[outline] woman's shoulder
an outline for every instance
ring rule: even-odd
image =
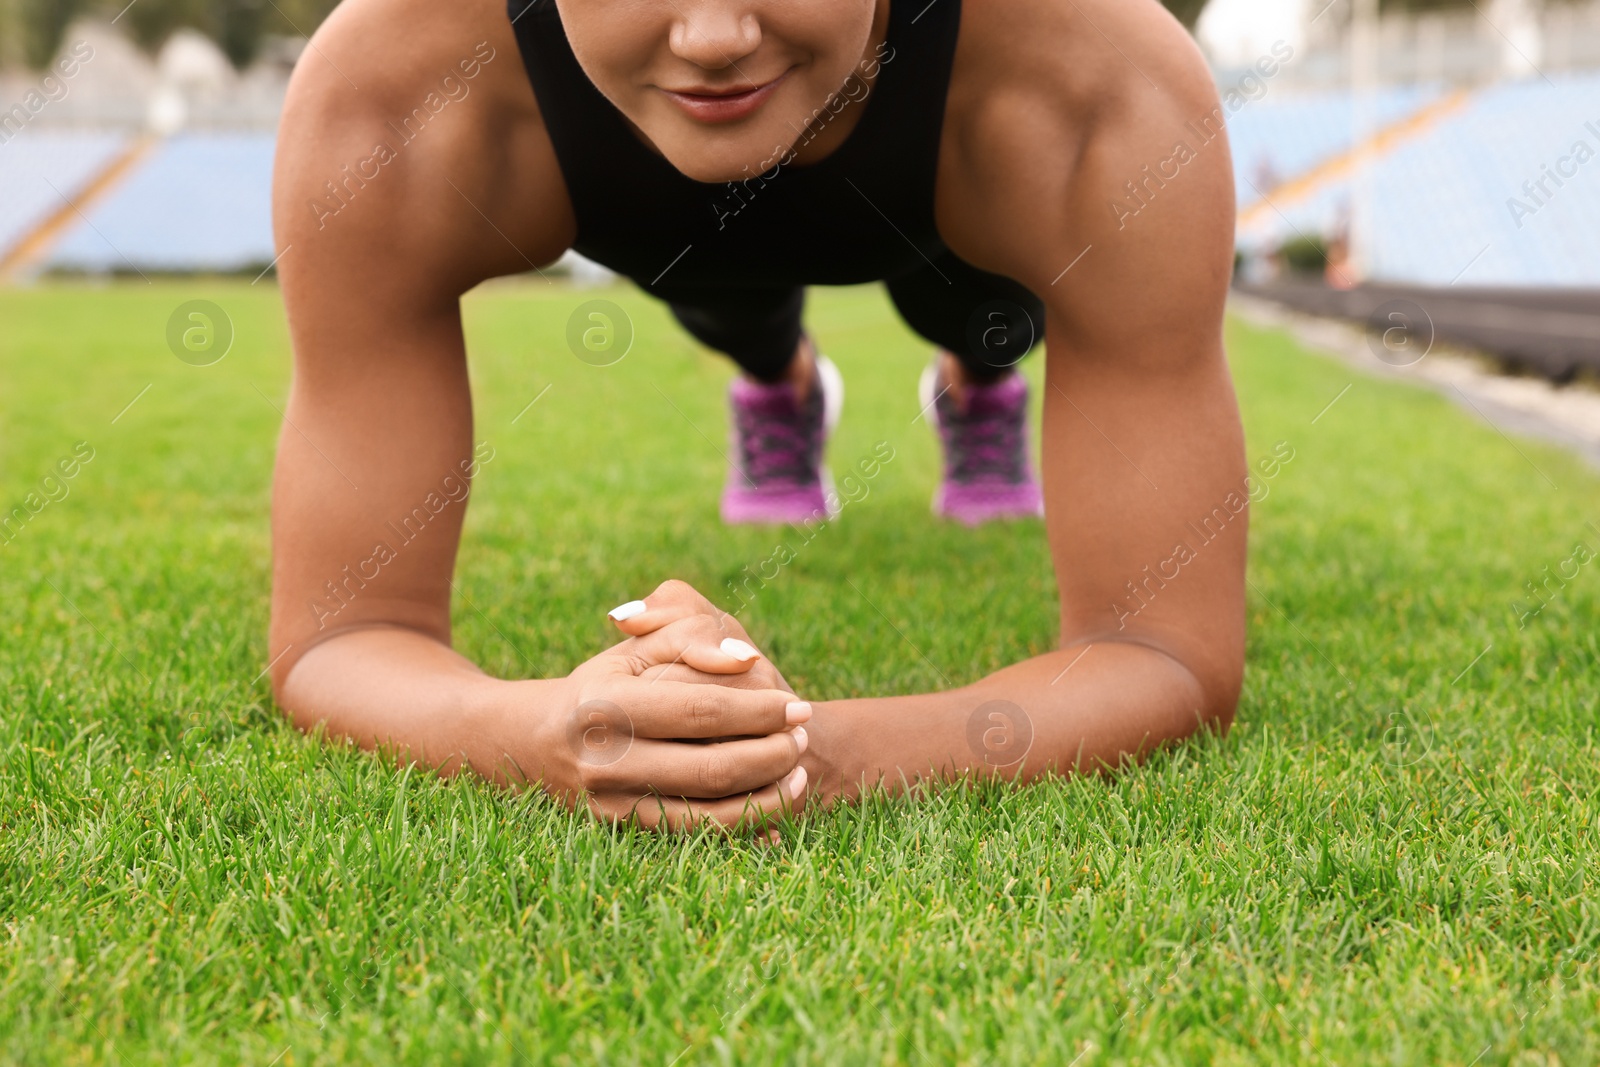
[[[458,262],[461,284],[475,284],[481,272],[521,271],[561,254],[573,228],[562,179],[502,0],[461,0],[447,5],[424,0],[345,0],[317,30],[292,77],[280,126],[274,195],[278,229],[284,240],[311,248],[377,261],[376,251],[404,237],[413,253],[404,260],[419,283]],[[506,240],[482,240],[485,225],[498,226]],[[498,263],[485,249],[506,253]]]
[[[1145,109],[1152,93],[1179,110],[1205,106],[1213,91],[1209,70],[1190,35],[1157,0],[962,0],[961,30],[951,82],[950,107],[957,113],[970,112],[979,124],[994,120],[1007,110],[1054,122],[1065,132],[1087,130],[1097,122],[1117,118],[1131,108]]]
[[[1141,168],[1185,135],[1186,123],[1205,123],[1217,106],[1217,92],[1208,67],[1189,33],[1155,0],[962,0],[962,22],[945,117],[937,196],[940,232],[949,246],[972,263],[1015,276],[1014,262],[1037,251],[1031,246],[1071,229],[1064,219],[1081,216],[1086,204],[1110,202],[1121,181],[1104,182],[1107,176],[1138,177]]]

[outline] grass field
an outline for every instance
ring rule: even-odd
[[[1600,548],[1600,479],[1554,449],[1505,439],[1432,394],[1361,378],[1272,334],[1232,325],[1231,350],[1253,458],[1286,440],[1295,454],[1252,515],[1249,672],[1233,734],[1178,749],[1114,780],[949,788],[921,801],[881,799],[801,821],[776,849],[708,837],[660,838],[596,826],[545,801],[404,771],[300,735],[277,717],[267,691],[268,481],[289,366],[277,292],[221,281],[0,292],[0,505],[9,512],[84,441],[94,451],[0,550],[0,1054],[14,1062],[313,1064],[337,1060],[499,1063],[1592,1063],[1600,1060],[1597,877],[1600,567],[1566,560]],[[466,300],[479,438],[497,449],[475,489],[457,580],[456,644],[492,671],[518,676],[563,673],[611,640],[603,611],[677,575],[732,604],[723,584],[774,551],[773,533],[717,525],[727,366],[695,350],[660,309],[628,290],[584,293],[517,283]],[[953,529],[926,518],[938,457],[913,392],[924,354],[876,289],[815,292],[812,324],[850,385],[833,459],[842,468],[888,440],[897,457],[741,616],[804,696],[892,692],[968,681],[1053,642],[1054,596],[1040,526]],[[569,312],[598,295],[629,308],[638,334],[628,358],[603,369],[573,359],[564,339]],[[236,335],[226,359],[202,368],[174,359],[164,335],[173,308],[197,296],[225,308]],[[1535,617],[1512,607],[1548,568],[1578,574]],[[892,628],[847,583],[847,576],[894,618]]]

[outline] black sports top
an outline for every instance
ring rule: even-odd
[[[934,222],[934,189],[947,90],[959,27],[961,0],[893,0],[875,83],[851,79],[855,98],[837,93],[810,122],[808,136],[845,107],[866,108],[848,137],[827,158],[804,166],[777,160],[769,171],[730,183],[698,183],[643,143],[581,69],[568,42],[554,0],[509,0],[508,8],[520,49],[569,192],[577,222],[576,250],[651,289],[691,286],[788,286],[804,284],[854,284],[891,278],[947,253]]]

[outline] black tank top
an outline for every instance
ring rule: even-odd
[[[875,84],[854,83],[854,100],[840,93],[821,108],[864,108],[857,125],[832,154],[808,166],[775,162],[767,172],[726,184],[693,181],[644,144],[581,69],[568,43],[554,0],[509,0],[508,13],[577,217],[576,251],[650,288],[864,283],[893,277],[945,254],[934,217],[934,189],[947,91],[959,27],[960,0],[893,0]],[[808,135],[832,119],[813,118]]]

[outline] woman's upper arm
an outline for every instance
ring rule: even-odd
[[[570,213],[548,143],[518,89],[532,98],[500,6],[490,32],[434,10],[416,16],[441,22],[429,32],[371,0],[355,0],[327,22],[294,75],[282,122],[274,178],[274,216],[279,274],[294,352],[294,375],[284,409],[273,495],[273,614],[269,652],[278,689],[303,652],[331,634],[355,626],[400,625],[449,641],[449,585],[471,474],[492,455],[493,441],[475,443],[458,296],[486,277],[530,269],[560,256],[570,235]],[[411,115],[413,104],[426,108],[426,125],[407,142],[398,135],[390,117]],[[454,97],[433,114],[424,103],[452,67]],[[459,67],[454,53],[474,59],[475,67]]]
[[[1043,58],[1035,75],[1006,68],[997,72],[1026,103],[975,125],[967,173],[977,186],[956,200],[991,206],[968,220],[958,252],[1028,284],[1046,304],[1042,479],[1060,599],[1064,642],[1128,641],[1156,648],[1188,668],[1204,689],[1212,716],[1231,716],[1243,669],[1245,550],[1249,495],[1242,428],[1222,345],[1222,320],[1232,262],[1234,198],[1230,154],[1215,90],[1203,61],[1182,29],[1154,5],[1086,0],[1047,15],[1075,35],[1071,64]]]

